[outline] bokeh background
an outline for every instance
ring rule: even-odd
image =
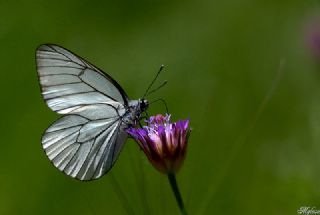
[[[43,152],[40,142],[42,133],[58,116],[45,105],[40,94],[34,58],[36,46],[43,43],[56,43],[73,51],[104,70],[119,82],[131,98],[140,98],[161,64],[167,66],[159,81],[168,80],[167,86],[151,96],[149,100],[163,98],[167,101],[173,120],[189,118],[193,129],[185,163],[177,177],[189,214],[201,214],[287,215],[296,214],[301,206],[320,207],[320,71],[318,65],[319,57],[308,41],[309,24],[320,13],[318,1],[287,0],[281,1],[246,0],[220,1],[216,0],[156,1],[147,0],[93,1],[18,1],[0,0],[0,82],[1,101],[0,214],[151,214],[180,214],[165,176],[155,171],[133,140],[128,140],[113,170],[99,180],[85,183],[69,178],[53,167]],[[164,113],[164,106],[159,103],[150,106],[150,113]]]

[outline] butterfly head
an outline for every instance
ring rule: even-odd
[[[141,112],[145,111],[149,106],[149,104],[148,100],[144,99],[139,99],[139,105]]]

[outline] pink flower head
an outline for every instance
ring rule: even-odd
[[[164,116],[159,114],[155,116],[151,116],[147,121],[146,119],[147,126],[143,126],[143,128],[130,128],[126,131],[133,137],[140,147],[144,152],[154,167],[158,170],[163,173],[173,173],[177,172],[180,168],[183,162],[185,157],[188,139],[190,133],[190,129],[188,128],[189,120],[180,120],[174,123],[170,122],[170,115]]]
[[[306,27],[306,42],[309,49],[312,55],[318,60],[320,59],[320,16],[314,16],[307,22]]]

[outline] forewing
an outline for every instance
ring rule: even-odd
[[[79,115],[69,115],[61,118],[51,125],[45,132],[42,139],[42,145],[48,157],[59,170],[72,177],[81,180],[89,180],[96,179],[100,177],[110,170],[116,160],[125,141],[127,136],[122,127],[122,122],[117,117],[97,120],[89,120],[86,118]]]
[[[61,47],[54,45],[42,45],[37,48],[36,54],[37,68],[43,97],[48,105],[52,110],[61,114],[69,114],[73,111],[86,105],[101,104],[110,105],[119,109],[127,105],[128,99],[126,94],[116,81],[109,76],[80,57]]]

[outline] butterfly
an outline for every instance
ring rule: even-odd
[[[59,46],[50,44],[39,45],[36,51],[36,63],[42,95],[47,105],[54,111],[63,116],[47,128],[42,137],[42,146],[46,154],[54,166],[67,175],[80,180],[89,180],[98,179],[110,170],[114,164],[128,136],[125,130],[130,127],[137,125],[141,119],[142,112],[145,112],[149,105],[146,99],[130,100],[125,92],[117,82],[110,76],[87,61],[68,50]],[[148,91],[154,82],[155,78],[147,90]]]

